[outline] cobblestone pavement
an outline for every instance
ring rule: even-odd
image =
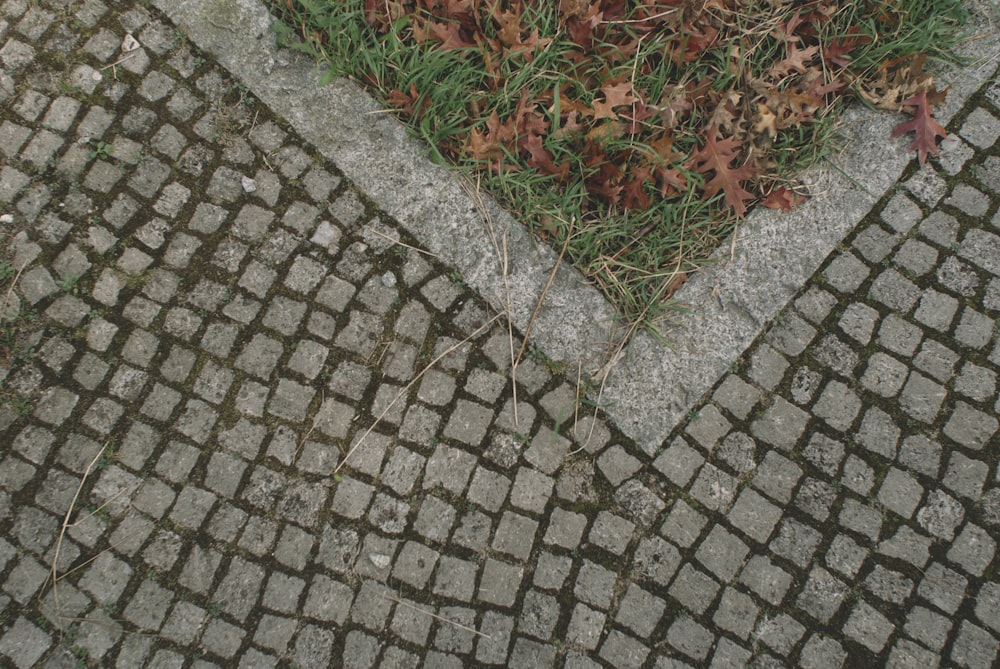
[[[1000,583],[994,561],[1000,510],[997,463],[1000,278],[1000,89],[983,91],[956,119],[941,159],[910,170],[746,356],[651,459],[578,400],[577,374],[530,354],[511,381],[508,329],[449,269],[427,255],[291,131],[153,10],[136,3],[0,0],[0,211],[3,228],[0,452],[0,658],[13,667],[599,667],[991,667],[1000,646]]]

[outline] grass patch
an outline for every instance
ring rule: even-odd
[[[825,157],[835,144],[837,111],[845,98],[896,111],[919,95],[929,104],[941,99],[925,64],[953,58],[965,16],[960,0],[835,1],[723,0],[285,0],[272,6],[285,23],[284,42],[316,57],[325,69],[325,80],[342,75],[366,84],[385,105],[399,111],[436,160],[456,166],[544,238],[559,246],[569,237],[567,256],[604,291],[624,318],[652,325],[673,307],[669,297],[729,234],[748,209],[758,204],[788,209],[800,201],[794,174]]]

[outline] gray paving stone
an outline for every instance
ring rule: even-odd
[[[782,515],[782,510],[751,489],[744,487],[728,515],[729,521],[749,537],[762,544],[767,542]]]
[[[923,578],[918,587],[919,596],[946,613],[953,614],[961,604],[964,599],[968,583],[967,579],[957,572],[937,562],[932,562],[930,566],[925,570]]]
[[[962,313],[954,333],[957,341],[971,348],[980,349],[986,346],[992,337],[995,328],[993,319],[967,306],[962,309]]]
[[[692,448],[682,438],[678,438],[654,461],[653,466],[668,478],[671,482],[680,487],[685,487],[704,462],[704,457]]]
[[[693,420],[689,422],[686,430],[689,435],[707,451],[711,451],[719,440],[729,431],[731,425],[714,405],[706,405]]]
[[[915,606],[908,613],[904,630],[913,638],[919,639],[921,643],[933,650],[940,651],[943,647],[952,626],[951,620],[944,616],[921,606]]]
[[[752,357],[749,373],[750,378],[765,390],[770,391],[780,383],[789,364],[782,355],[769,346],[764,345],[757,347]]]
[[[584,560],[577,575],[573,591],[577,598],[586,603],[606,611],[610,606],[617,577],[615,573],[589,560]]]
[[[649,648],[641,642],[617,630],[612,630],[606,638],[600,649],[600,656],[616,666],[637,669],[642,666],[649,654]]]
[[[869,268],[855,256],[849,253],[842,253],[834,258],[823,272],[826,281],[839,292],[846,293],[854,293],[860,285],[870,274]]]
[[[28,669],[35,666],[37,662],[51,646],[53,642],[52,638],[41,629],[20,615],[0,639],[0,652],[8,658],[19,669]]]
[[[530,468],[520,467],[517,472],[510,495],[511,504],[517,508],[538,514],[543,512],[553,491],[554,483],[553,479]]]
[[[574,607],[566,633],[566,640],[585,650],[592,651],[596,648],[600,640],[605,625],[606,617],[604,613],[595,610],[582,603],[577,603]]]
[[[764,441],[783,450],[791,449],[805,429],[809,419],[809,415],[780,397],[776,397],[773,404],[766,410],[762,416],[752,424],[752,435],[756,438]]]
[[[886,555],[902,560],[922,569],[930,558],[930,548],[932,544],[932,539],[920,534],[909,527],[903,525],[893,537],[884,540],[878,545],[877,552],[882,555]]]
[[[600,511],[594,520],[588,536],[589,542],[602,548],[615,555],[621,555],[630,543],[636,526],[627,520],[606,511]]]
[[[972,669],[992,667],[1000,649],[1000,643],[991,635],[983,629],[968,621],[963,621],[953,645],[950,655],[951,659],[959,666],[968,667]]]
[[[678,617],[668,630],[667,635],[667,642],[674,648],[693,660],[702,661],[706,658],[715,640],[714,635],[704,627],[689,617]]]
[[[983,529],[971,523],[967,523],[962,531],[955,540],[947,554],[948,559],[959,566],[967,573],[974,576],[981,576],[990,565],[996,552],[996,541]]]
[[[724,512],[729,509],[733,501],[737,487],[737,480],[720,469],[707,462],[701,469],[698,476],[689,491],[690,495],[701,504],[710,510]]]
[[[448,556],[442,556],[439,562],[433,588],[433,593],[465,602],[471,601],[474,591],[477,571],[477,567],[475,563]]]
[[[958,451],[954,451],[951,456],[943,480],[944,485],[961,496],[976,500],[980,497],[989,469],[985,462],[969,458]]]
[[[605,450],[598,459],[598,467],[612,485],[617,486],[637,472],[641,468],[642,464],[639,460],[630,455],[620,445],[615,445]]]
[[[685,608],[692,612],[700,615],[710,608],[720,588],[719,583],[709,576],[689,563],[685,563],[678,572],[669,590],[669,594]]]
[[[917,372],[912,371],[899,397],[900,404],[907,413],[914,418],[926,423],[932,422],[936,417],[947,392],[945,388]]]
[[[515,602],[524,573],[522,568],[492,559],[487,559],[481,577],[477,596],[479,600],[503,607],[511,607]]]
[[[895,627],[887,618],[874,608],[864,601],[859,601],[852,611],[850,616],[844,624],[844,633],[873,652],[878,654],[884,648]]]
[[[967,448],[978,450],[987,444],[1000,426],[1000,422],[993,416],[985,413],[964,402],[958,401],[955,409],[943,429],[944,434]],[[961,382],[962,376],[956,382],[956,389]]]
[[[748,587],[766,601],[775,606],[781,604],[794,578],[779,566],[773,564],[765,555],[754,555],[746,564],[740,575],[740,582]]]

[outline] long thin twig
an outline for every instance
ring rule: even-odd
[[[508,336],[509,352],[511,360],[511,374],[513,401],[513,414],[515,427],[519,426],[517,387],[517,364],[514,351],[513,317],[509,281],[508,229],[504,230],[502,237],[502,250],[495,233],[493,217],[484,203],[479,190],[480,176],[477,172],[477,182],[474,189],[466,180],[460,182],[479,212],[486,226],[487,232],[497,256],[504,287],[504,306],[506,313]]]
[[[58,576],[58,563],[62,543],[68,528],[71,527],[70,518],[87,479],[92,469],[96,464],[108,446],[108,442],[105,442],[86,468],[66,512],[57,540],[52,559],[51,575],[54,612],[56,619],[61,621],[60,607],[57,588]]]
[[[543,303],[549,289],[554,281],[557,271],[560,267],[568,247],[572,234],[573,225],[571,224],[557,259],[551,271],[547,281],[541,293],[525,329],[522,342],[516,357],[514,366],[516,367],[520,362],[528,344],[530,332]]]
[[[392,237],[370,227],[368,231],[391,242],[396,245],[404,247],[426,255],[436,259],[440,257],[431,252],[406,243]]]
[[[393,399],[381,412],[334,469],[332,473],[337,474],[342,469],[353,454],[362,444],[367,437],[402,397],[407,394],[414,384],[418,381],[434,366],[442,359],[474,338],[500,318],[502,314],[497,314],[482,325],[464,339],[449,347],[428,363],[406,386],[401,389]]]
[[[398,598],[380,593],[385,598],[398,604],[426,615],[434,619],[450,624],[457,628],[464,630],[488,640],[493,641],[492,637],[473,628],[449,619],[422,608],[416,606]]]
[[[0,306],[0,319],[6,318],[6,314],[9,303],[15,287],[21,275],[28,264],[27,258],[22,264],[20,268],[16,273],[8,289],[2,306]]]

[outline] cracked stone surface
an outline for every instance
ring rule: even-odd
[[[913,165],[745,354],[652,455],[625,436],[602,411],[577,404],[576,373],[533,352],[512,372],[507,326],[481,300],[297,134],[157,12],[138,3],[2,1],[0,14],[0,206],[4,265],[23,272],[2,279],[4,344],[0,367],[0,655],[8,666],[198,667],[716,667],[993,666],[1000,651],[1000,582],[995,568],[1000,507],[997,460],[1000,287],[1000,109],[996,83],[956,115],[947,151],[920,169]]]

